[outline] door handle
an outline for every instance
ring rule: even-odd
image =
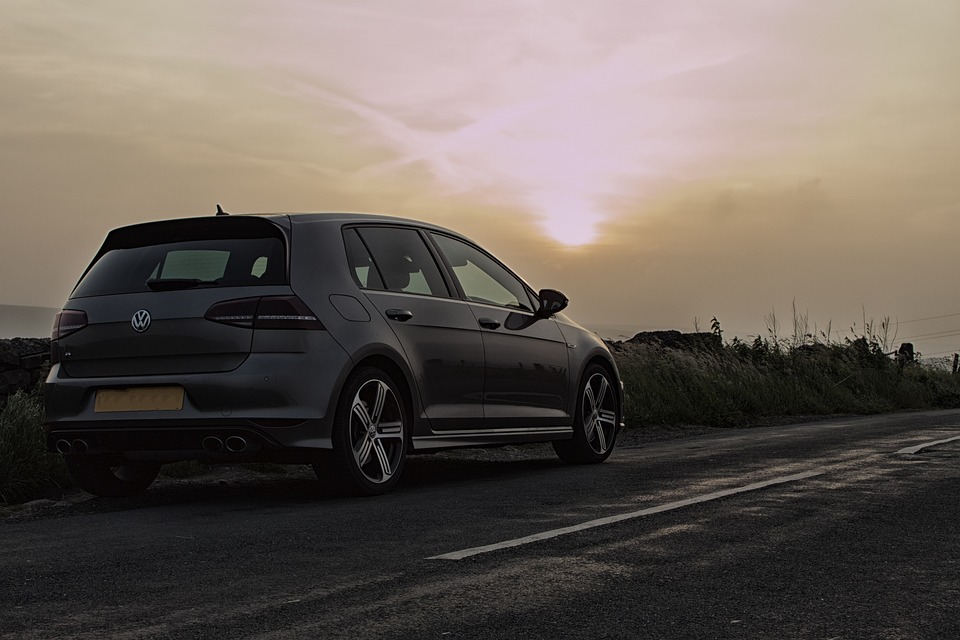
[[[413,314],[410,310],[396,309],[388,309],[384,312],[386,316],[391,319],[402,322],[405,322],[413,318]]]
[[[501,323],[497,320],[490,318],[486,317],[478,318],[478,322],[480,326],[489,329],[496,329],[500,327]]]

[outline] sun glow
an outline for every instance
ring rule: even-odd
[[[588,197],[559,191],[553,192],[544,191],[532,195],[529,199],[536,213],[541,216],[541,224],[553,239],[564,245],[574,247],[593,243],[597,237],[596,225],[605,219],[590,202]]]

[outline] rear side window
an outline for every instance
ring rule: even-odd
[[[378,289],[384,289],[384,285],[369,253],[355,229],[347,229],[344,234],[346,252],[351,273],[358,285],[363,288]]]
[[[204,287],[227,287],[284,284],[286,280],[286,251],[282,235],[272,224],[259,220],[260,225],[217,223],[217,225],[180,223],[155,223],[122,229],[110,235],[97,257],[72,294],[72,298]]]
[[[389,291],[447,297],[449,293],[439,269],[423,239],[416,230],[390,227],[364,227],[357,230],[372,258],[377,271],[382,280],[381,287],[375,287],[373,282],[368,283],[367,288],[382,288]]]

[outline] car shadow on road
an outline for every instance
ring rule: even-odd
[[[553,471],[567,466],[555,457],[513,459],[502,457],[493,457],[486,459],[480,459],[473,457],[457,457],[453,454],[446,453],[435,455],[414,456],[408,459],[399,487],[400,491],[414,491],[422,489],[434,489],[467,483],[494,480],[506,480],[524,476]]]
[[[209,502],[221,509],[260,509],[292,504],[364,499],[337,494],[320,483],[309,466],[289,465],[268,473],[242,467],[224,466],[213,467],[203,474],[187,478],[159,477],[147,491],[137,496],[118,498],[98,498],[74,489],[59,501],[44,501],[48,504],[18,515],[17,520],[116,512]],[[546,473],[555,473],[567,466],[556,458],[549,448],[528,446],[493,449],[452,451],[408,457],[401,482],[394,491],[407,494],[423,491],[444,490],[480,482],[507,481],[526,476],[534,477]]]

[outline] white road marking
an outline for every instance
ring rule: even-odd
[[[523,537],[492,544],[443,554],[426,558],[430,560],[459,560],[476,555],[519,546],[614,523],[682,508],[688,506],[718,499],[728,496],[757,490],[767,487],[801,480],[825,474],[827,469],[819,468],[788,476],[782,476],[769,480],[707,494],[636,511],[593,520],[579,524],[534,534]]]
[[[953,441],[960,440],[960,436],[955,436],[947,439],[929,442],[910,447],[904,448],[896,452],[898,454],[915,454],[925,448],[937,445],[948,443]]]

